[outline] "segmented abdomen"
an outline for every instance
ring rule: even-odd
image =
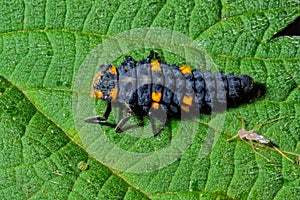
[[[168,113],[177,114],[182,111],[187,112],[196,108],[200,111],[210,111],[214,106],[225,107],[226,104],[234,104],[234,100],[241,95],[242,89],[243,76],[235,76],[232,74],[225,75],[221,72],[214,73],[214,74],[209,71],[202,73],[197,69],[191,70],[189,66],[185,66],[179,67],[175,65],[169,65],[165,63],[160,63],[156,60],[149,64],[146,59],[135,63],[132,59],[128,59],[117,68],[118,72],[118,95],[117,102],[129,105],[130,109],[138,115],[143,115],[148,113],[151,108],[157,109],[161,108]]]

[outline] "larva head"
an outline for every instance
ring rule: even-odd
[[[92,95],[94,98],[98,98],[107,101],[112,101],[116,100],[118,91],[117,84],[117,77],[118,73],[116,68],[115,66],[107,65],[101,65],[99,69],[93,80],[92,89]]]

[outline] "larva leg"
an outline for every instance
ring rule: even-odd
[[[131,116],[131,113],[129,109],[125,111],[127,112],[126,113],[124,118],[120,120],[115,129],[115,132],[121,132],[122,127],[127,123]]]
[[[157,136],[158,135],[158,131],[156,129],[156,122],[155,117],[154,117],[152,112],[148,112],[150,113],[148,114],[151,122],[152,131],[154,136]]]
[[[147,61],[149,64],[154,57],[154,52],[155,51],[151,50],[149,55],[146,60],[147,60]]]
[[[110,101],[107,105],[106,111],[105,112],[102,118],[102,119],[106,121],[108,118],[110,114],[112,109],[111,103]]]
[[[148,114],[151,122],[152,131],[154,136],[157,136],[163,128],[164,128],[167,116],[165,111],[159,106],[159,109],[157,109],[151,108]],[[156,124],[156,120],[157,118],[160,122],[160,124],[158,128],[157,128]]]
[[[98,117],[92,117],[85,119],[85,122],[90,123],[98,124],[99,123],[105,123],[108,118],[110,114],[112,109],[111,104],[111,103],[110,101],[107,105],[106,111],[105,112],[103,116],[102,117],[96,116]]]
[[[151,60],[154,58],[160,60],[160,58],[157,52],[156,54],[153,50],[151,50],[149,55],[146,60],[147,60],[148,63],[151,63]]]
[[[138,116],[138,121],[139,119],[138,126],[144,126],[144,120],[143,116]]]
[[[162,121],[162,125],[160,125],[157,129],[156,124],[156,120],[154,116],[152,115],[154,114],[149,113],[149,115],[151,123],[152,130],[154,137],[158,136],[158,135],[164,127],[164,123]]]

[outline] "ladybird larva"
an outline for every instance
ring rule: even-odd
[[[131,56],[126,56],[124,62],[117,67],[110,65],[102,65],[93,80],[92,89],[92,97],[101,99],[107,102],[107,107],[103,116],[87,118],[85,121],[91,123],[105,123],[112,109],[112,103],[118,106],[126,113],[124,118],[120,120],[115,129],[115,132],[120,132],[122,128],[130,118],[132,114],[141,117],[148,115],[150,118],[153,135],[157,136],[163,127],[156,128],[155,120],[162,112],[172,116],[177,116],[183,113],[188,113],[192,110],[196,110],[200,112],[209,112],[214,108],[223,107],[219,105],[233,106],[243,99],[248,98],[249,94],[253,89],[253,79],[247,75],[236,76],[232,73],[225,75],[221,72],[212,73],[210,70],[202,73],[197,69],[191,70],[190,66],[185,65],[180,67],[175,64],[170,65],[165,62],[160,62],[157,55],[152,50],[148,57],[139,61],[135,61]]]

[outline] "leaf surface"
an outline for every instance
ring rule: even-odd
[[[274,2],[249,1],[89,1],[14,1],[0,3],[0,185],[0,199],[185,199],[297,199],[299,194],[300,174],[299,164],[296,157],[288,155],[295,162],[292,163],[270,148],[260,147],[258,151],[273,162],[268,161],[253,152],[252,148],[241,140],[226,142],[226,138],[234,136],[241,127],[241,121],[234,116],[242,116],[246,121],[246,128],[249,129],[284,115],[285,118],[264,125],[259,131],[262,135],[274,139],[274,143],[282,150],[299,153],[300,77],[300,37],[294,36],[273,38],[274,35],[300,16],[299,2],[295,1],[282,0]],[[251,103],[227,110],[223,126],[210,152],[204,156],[199,155],[211,127],[211,117],[203,114],[197,122],[197,130],[191,140],[189,122],[185,124],[173,119],[158,137],[138,137],[128,134],[116,134],[111,126],[101,126],[102,133],[85,131],[86,124],[78,124],[77,117],[79,113],[74,110],[74,105],[81,100],[81,91],[76,88],[82,67],[89,55],[108,39],[114,39],[121,33],[132,29],[158,27],[184,34],[205,51],[215,64],[217,70],[239,74],[247,74],[254,78],[255,82],[265,84],[266,90],[265,95]],[[130,157],[134,163],[142,163],[139,156],[166,149],[181,130],[182,126],[185,134],[181,145],[177,145],[173,152],[182,152],[180,156],[164,167],[162,163],[167,162],[170,157],[159,157],[149,158],[153,166],[158,165],[157,170],[140,173],[125,172],[117,169],[106,160],[115,161],[119,166],[127,164],[126,156],[114,155],[115,149],[110,149],[104,145],[112,142],[115,147],[138,157]],[[183,63],[182,59],[165,50],[162,44],[161,56],[169,63]],[[146,58],[149,53],[149,47],[145,49],[132,51],[132,56],[136,59]],[[117,52],[124,50],[123,42],[111,47]],[[144,132],[151,133],[149,122],[146,118]],[[104,111],[105,104],[96,102],[100,113]],[[120,55],[114,62],[119,65],[125,55]],[[86,80],[92,81],[94,73],[86,74]],[[114,126],[116,122],[113,115],[108,120]],[[184,141],[192,142],[184,148]],[[87,126],[91,129],[98,130],[96,126]],[[167,42],[165,46],[176,46]],[[88,103],[89,95],[84,93]],[[138,123],[133,119],[131,125]]]

